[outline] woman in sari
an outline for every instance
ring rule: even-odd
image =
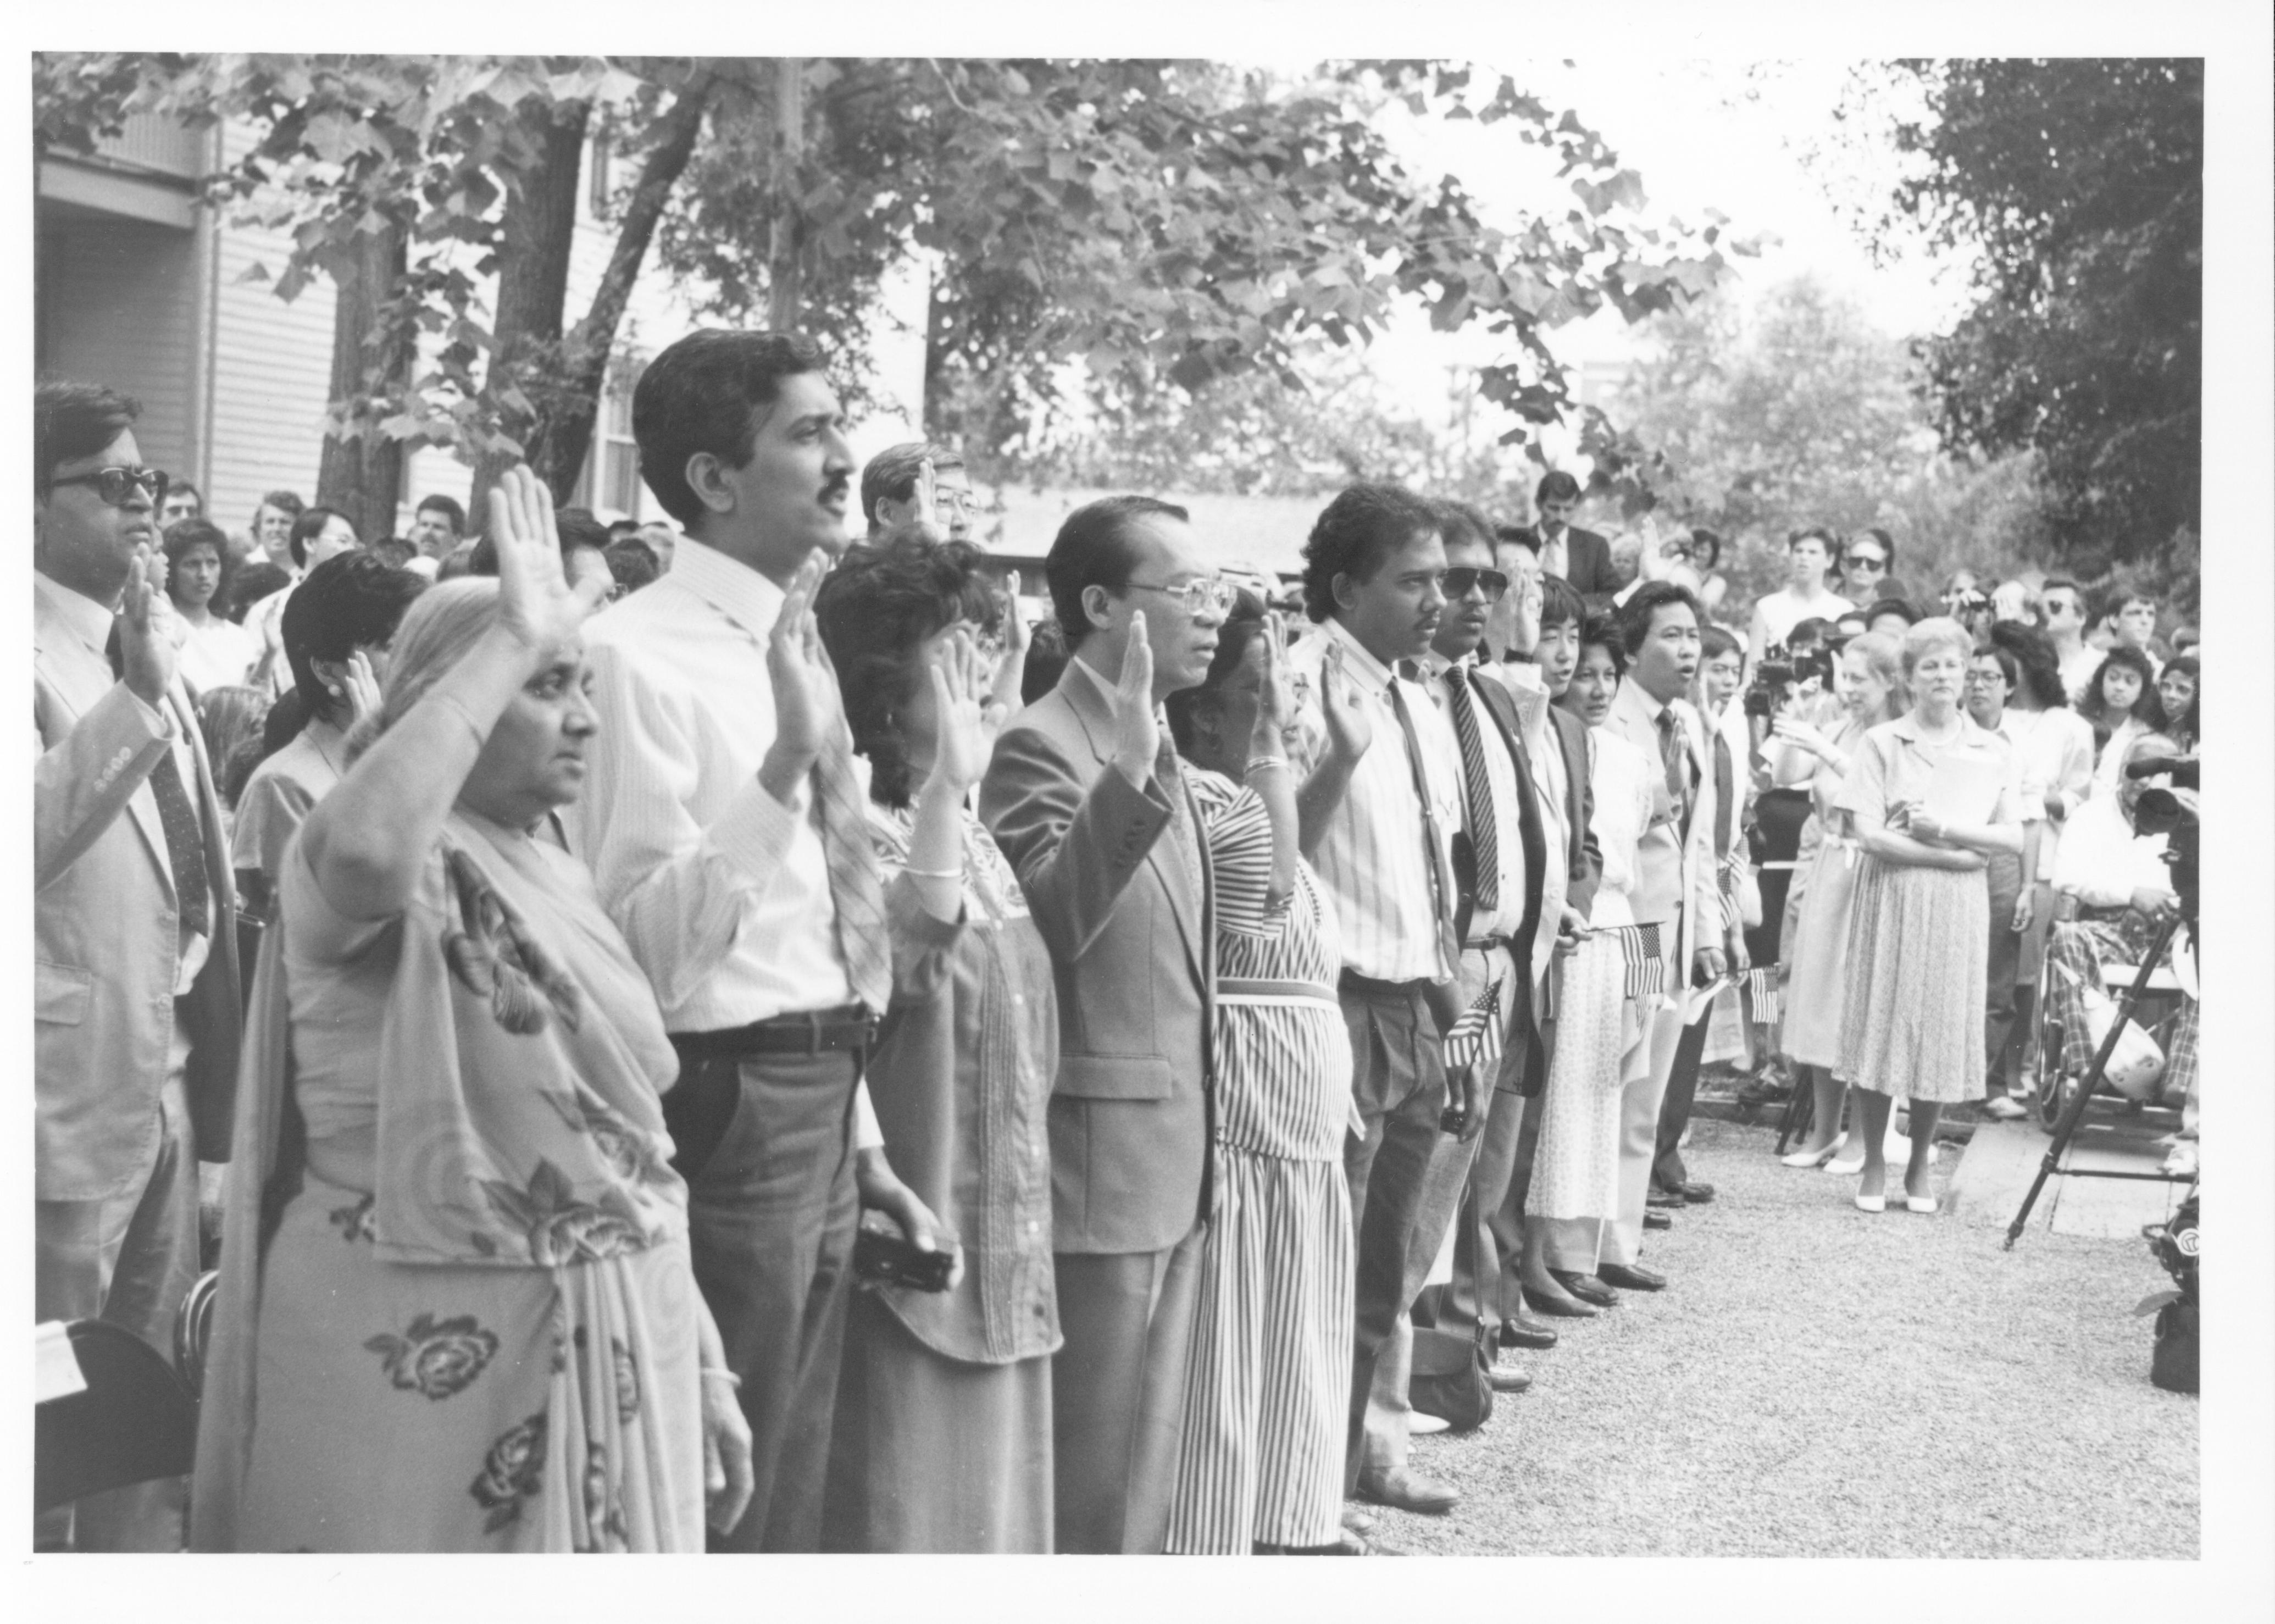
[[[677,1074],[653,995],[576,859],[537,834],[579,790],[591,733],[578,630],[599,593],[565,585],[543,487],[517,468],[491,498],[502,578],[456,583],[425,594],[400,629],[379,713],[358,727],[351,764],[288,849],[248,1017],[194,1492],[193,1545],[202,1550],[457,1551],[700,1550],[707,1503],[714,1526],[732,1525],[750,1492],[749,1445],[715,1328],[692,1279],[682,1186],[657,1100]]]

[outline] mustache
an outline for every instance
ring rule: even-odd
[[[850,472],[837,475],[826,481],[820,494],[822,499],[827,500],[846,493],[850,489]]]

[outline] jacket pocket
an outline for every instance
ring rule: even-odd
[[[75,967],[35,962],[34,993],[34,1016],[37,1022],[76,1026],[84,1021],[91,994],[91,972]]]
[[[1167,1059],[1158,1056],[1110,1056],[1062,1054],[1059,1061],[1054,1092],[1063,1097],[1091,1099],[1146,1100],[1168,1099],[1172,1093],[1172,1072]]]

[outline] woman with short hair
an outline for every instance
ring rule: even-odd
[[[1895,1097],[1910,1100],[1911,1153],[1903,1184],[1907,1210],[1932,1213],[1931,1152],[1940,1107],[1984,1098],[1985,1058],[1982,1033],[1989,917],[1985,863],[1992,852],[2021,850],[2022,804],[2020,753],[2004,738],[1978,727],[1961,703],[1974,638],[1956,620],[1935,616],[1913,628],[1904,640],[1901,669],[1913,699],[1907,714],[1867,730],[1835,804],[1847,812],[1864,855],[1851,918],[1839,1052],[1839,1075],[1862,1095],[1864,1163],[1855,1204],[1867,1212],[1886,1210],[1883,1136]]]
[[[244,684],[261,651],[258,637],[218,613],[215,605],[226,604],[236,570],[225,535],[219,526],[199,517],[180,519],[165,530],[162,545],[167,563],[167,593],[187,631],[178,655],[179,675],[197,694]]]
[[[869,828],[883,886],[895,985],[865,1071],[876,1116],[900,1177],[961,1241],[962,1269],[938,1292],[896,1282],[864,1282],[850,1305],[823,1502],[822,1548],[842,1552],[1050,1552],[1054,1540],[1052,1356],[1061,1345],[1053,1280],[1051,1162],[1045,1120],[1059,1048],[1052,963],[1014,872],[968,804],[1006,711],[987,694],[992,651],[1010,612],[981,574],[982,554],[967,544],[911,540],[851,549],[816,592],[815,622],[837,676],[853,749],[869,762]]]
[[[751,1494],[749,1439],[715,1325],[692,1277],[685,1196],[659,1104],[678,1071],[654,994],[578,861],[537,834],[579,791],[593,731],[578,628],[598,597],[563,582],[544,487],[517,467],[491,496],[492,533],[505,537],[502,579],[457,582],[426,594],[405,618],[379,710],[358,726],[347,771],[290,846],[249,1013],[193,1495],[194,1548],[241,1551],[700,1551],[705,1526],[732,1527]]]

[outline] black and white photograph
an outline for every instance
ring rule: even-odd
[[[608,1617],[666,1599],[873,1617],[1364,1617],[1444,1604],[1632,1617],[2264,1618],[2275,1472],[2268,805],[2275,792],[2275,260],[2269,18],[2194,0],[2151,16],[1996,5],[1834,22],[1803,6],[1641,5],[1614,16],[1255,5],[1107,19],[855,4],[834,18],[495,9],[362,20],[250,8],[30,20],[31,193],[18,267],[32,381],[30,920],[28,1202],[11,1215],[34,1315],[25,1593],[45,1611]],[[780,1557],[1277,1556],[1495,1559],[1367,1575],[1197,1564],[436,1564],[407,1558],[575,1552]],[[152,1564],[151,1554],[319,1555],[320,1564]]]

